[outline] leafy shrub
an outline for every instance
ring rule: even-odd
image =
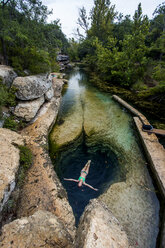
[[[5,86],[7,85],[3,85],[1,82],[0,85],[0,106],[15,106],[16,104],[16,98],[15,94],[16,90],[14,87],[9,89]]]
[[[13,115],[10,116],[6,118],[5,119],[4,126],[2,127],[7,128],[13,131],[17,131],[25,127],[26,123],[23,121],[22,120],[18,121],[17,121]]]
[[[156,80],[163,82],[164,81],[165,83],[165,63],[162,62],[160,63],[156,66],[154,67],[153,74],[153,78]]]
[[[13,116],[12,116],[5,118],[4,126],[2,127],[7,128],[13,131],[17,131],[19,127],[19,125],[17,121],[16,122]]]
[[[138,80],[132,87],[132,89],[136,91],[147,90],[148,86],[147,88],[147,84],[146,86],[142,80]]]
[[[51,67],[51,71],[55,72],[59,72],[60,71],[60,67],[58,63],[53,59],[50,59]]]
[[[6,105],[8,97],[8,93],[7,88],[6,86],[0,83],[0,106],[2,106]]]
[[[47,52],[43,50],[36,50],[36,48],[34,47],[31,48],[27,50],[29,51],[26,51],[26,57],[28,65],[27,66],[31,72],[32,73],[36,74],[46,72],[50,70],[50,65],[49,56],[48,52]]]

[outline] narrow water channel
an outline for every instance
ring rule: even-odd
[[[69,201],[75,215],[77,224],[79,219],[90,199],[98,197],[101,201],[105,203],[122,225],[128,236],[130,243],[133,247],[146,248],[155,248],[157,236],[159,231],[159,204],[152,181],[147,168],[147,163],[144,157],[134,129],[132,117],[120,106],[113,100],[111,95],[100,92],[88,82],[86,74],[77,69],[70,73],[69,78],[69,82],[65,90],[62,100],[57,121],[50,134],[50,153],[55,166],[55,169],[60,179],[68,194]],[[78,179],[81,170],[85,164],[90,159],[92,161],[89,173],[85,181],[100,190],[96,191],[84,186],[80,189],[75,182],[65,181],[64,178],[69,178]]]

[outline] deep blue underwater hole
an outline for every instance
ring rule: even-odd
[[[90,199],[96,198],[102,193],[111,185],[116,182],[122,181],[126,178],[122,168],[120,168],[117,157],[110,149],[102,147],[102,145],[97,145],[88,147],[83,143],[76,148],[71,147],[64,151],[58,154],[58,159],[55,163],[56,171],[61,181],[67,192],[69,202],[72,207],[76,220],[76,224],[78,224],[79,219]],[[86,186],[78,187],[78,183],[70,181],[65,181],[64,178],[69,178],[78,179],[80,175],[81,170],[89,159],[91,162],[89,172],[86,178],[86,183],[87,183],[98,189],[98,191],[95,191]]]

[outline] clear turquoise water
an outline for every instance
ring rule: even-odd
[[[104,147],[97,145],[93,147],[87,147],[84,141],[74,149],[67,149],[67,151],[61,153],[60,159],[56,162],[56,166],[59,167],[57,171],[60,179],[63,185],[66,189],[68,194],[68,198],[71,206],[75,215],[76,220],[76,224],[78,224],[79,219],[84,210],[85,206],[89,203],[89,200],[97,197],[101,194],[111,185],[115,182],[124,180],[125,173],[121,169],[118,163],[118,159],[114,153],[109,151],[109,149],[105,149]],[[100,190],[95,191],[85,186],[78,188],[77,183],[63,180],[63,178],[71,178],[78,179],[80,174],[81,169],[82,169],[88,160],[92,160],[89,172],[85,182]]]
[[[62,144],[65,136],[65,143],[70,137],[74,137],[74,132],[82,128],[82,136],[76,141],[69,146],[65,147],[54,162],[57,173],[68,194],[68,198],[76,218],[77,223],[85,207],[88,203],[90,199],[97,197],[104,202],[121,223],[126,231],[131,245],[137,247],[152,248],[156,247],[156,241],[159,229],[159,202],[155,193],[155,189],[148,171],[146,161],[141,150],[141,145],[138,140],[132,117],[127,112],[127,111],[115,102],[110,94],[100,92],[88,82],[86,75],[77,69],[70,74],[68,86],[63,96],[57,122],[52,131],[54,142],[58,142]],[[100,190],[96,192],[86,187],[79,188],[76,183],[62,180],[64,177],[78,179],[80,171],[89,158],[92,160],[91,167],[86,182]]]

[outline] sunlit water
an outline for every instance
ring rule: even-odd
[[[159,229],[159,202],[155,193],[151,178],[147,169],[147,164],[141,151],[136,132],[133,128],[134,124],[131,116],[127,113],[125,109],[118,105],[109,94],[99,92],[96,88],[89,84],[85,74],[77,70],[70,74],[68,86],[63,96],[57,122],[50,135],[50,142],[55,144],[56,148],[60,145],[60,153],[52,155],[57,173],[68,194],[68,198],[76,218],[77,223],[85,207],[88,203],[90,199],[97,197],[104,202],[121,223],[126,231],[131,245],[135,247],[152,248],[156,247],[156,240]],[[63,178],[71,178],[78,179],[81,170],[85,164],[90,159],[92,161],[89,173],[85,182],[100,190],[96,191],[84,186],[80,189],[75,182],[64,181]],[[76,141],[72,142],[75,137]],[[53,149],[50,153],[53,154]]]

